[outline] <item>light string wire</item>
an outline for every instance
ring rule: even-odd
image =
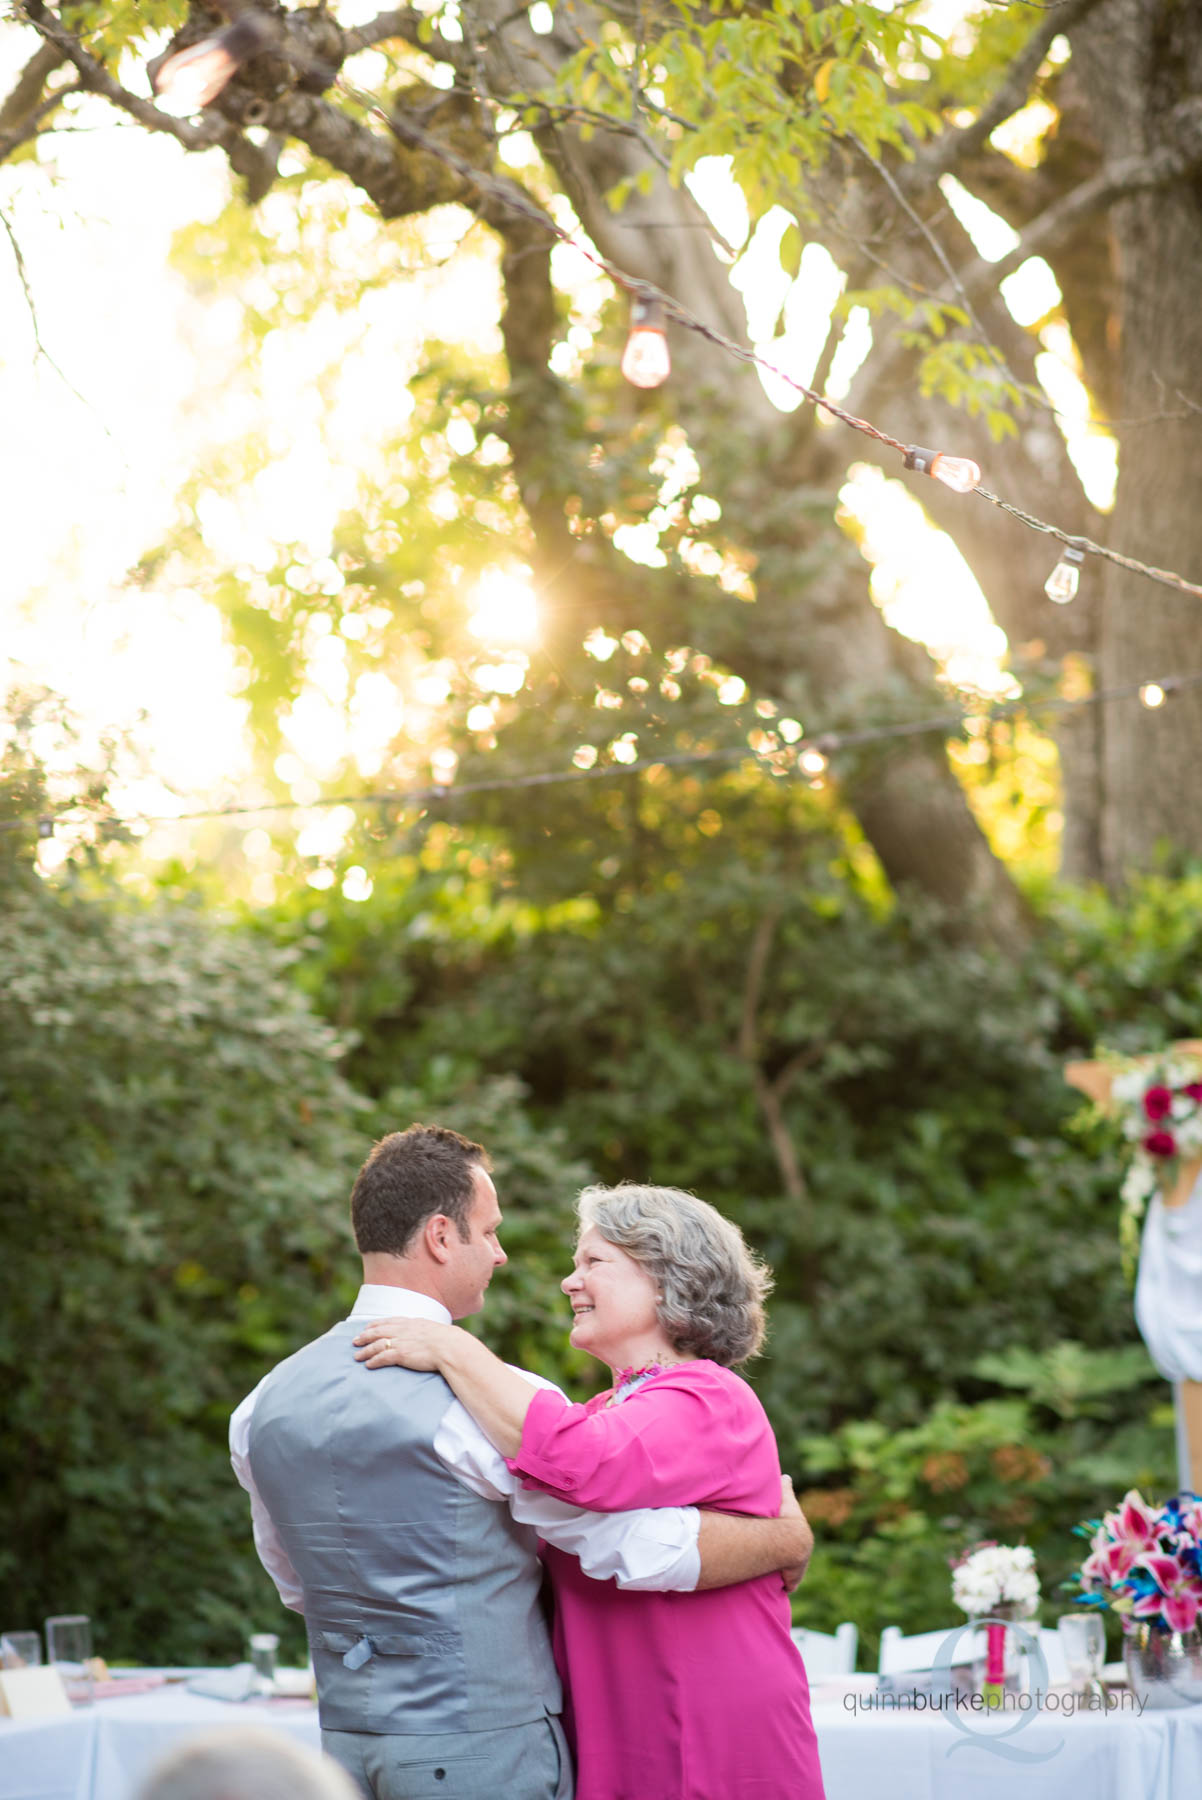
[[[525,217],[595,265],[630,295],[657,299],[674,322],[704,338],[745,364],[756,366],[778,378],[813,405],[845,425],[905,457],[913,447],[841,406],[750,347],[743,345],[697,317],[675,297],[642,278],[633,276],[591,245],[584,244],[510,184],[479,169],[408,118],[402,123],[384,110],[376,100],[339,75],[332,85],[383,123],[400,142],[416,144],[508,210]],[[1177,572],[1149,564],[1039,518],[978,483],[971,491],[1031,529],[1177,591],[1202,598],[1202,584],[1192,582]]]
[[[512,184],[481,170],[409,118],[402,123],[383,109],[380,102],[338,73],[327,84],[376,118],[402,143],[415,144],[459,174],[469,184],[510,211],[524,216],[597,267],[629,294],[659,300],[670,318],[740,360],[773,374],[809,402],[843,424],[905,457],[915,448],[847,410],[774,363],[696,317],[679,300],[647,281],[632,275],[591,246],[580,242]],[[1202,586],[1173,571],[1155,566],[1048,522],[1008,501],[979,482],[970,490],[1032,530],[1179,592],[1202,598]],[[286,55],[299,72],[320,69],[328,78],[328,67],[290,43]],[[30,19],[51,42],[60,42],[65,34],[49,30]],[[255,8],[243,4],[236,15],[239,20]]]
[[[748,759],[779,774],[797,772],[805,753],[819,753],[824,761],[841,751],[886,741],[931,734],[947,735],[978,719],[989,725],[1022,715],[1061,713],[1157,691],[1162,702],[1178,692],[1202,685],[1201,670],[1151,681],[1132,681],[1080,696],[1019,697],[983,708],[961,709],[926,718],[805,735],[797,743],[762,753],[747,743],[708,751],[674,752],[629,762],[582,768],[534,771],[461,783],[430,783],[410,788],[318,797],[308,802],[289,801],[236,804],[172,815],[129,814],[69,816],[79,803],[72,801],[57,810],[0,821],[0,832],[33,829],[50,836],[56,823],[85,825],[93,822],[108,830],[134,826],[174,825],[246,816],[304,812],[337,806],[397,807],[398,811],[487,793],[506,792],[643,774],[654,769]],[[784,754],[789,758],[789,768],[780,768]]]

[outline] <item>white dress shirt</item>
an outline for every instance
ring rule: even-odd
[[[575,1556],[588,1576],[601,1580],[615,1578],[620,1588],[692,1592],[700,1578],[699,1511],[693,1507],[601,1513],[585,1510],[538,1491],[526,1491],[460,1401],[453,1399],[434,1434],[433,1449],[448,1471],[480,1497],[507,1504],[516,1522],[532,1526],[540,1538]],[[249,1462],[249,1430],[260,1385],[235,1409],[230,1426],[231,1459],[237,1479],[250,1496],[256,1550],[286,1606],[303,1612],[303,1589],[253,1480]],[[389,1285],[365,1284],[359,1291],[349,1319],[364,1323],[388,1317],[410,1317],[451,1324],[451,1315],[437,1300],[414,1291]],[[526,1370],[514,1370],[534,1386],[558,1389],[552,1383]]]

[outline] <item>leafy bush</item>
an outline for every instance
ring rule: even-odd
[[[1042,1590],[1041,1616],[1045,1624],[1074,1605],[1062,1585],[1084,1556],[1073,1525],[1097,1508],[1101,1494],[1113,1502],[1131,1485],[1162,1493],[1175,1485],[1173,1446],[1164,1404],[1150,1401],[1156,1375],[1141,1345],[1099,1353],[1067,1341],[1039,1356],[1021,1349],[979,1358],[974,1373],[1025,1393],[1025,1398],[993,1398],[967,1405],[944,1399],[917,1426],[891,1434],[875,1419],[848,1423],[829,1436],[805,1438],[800,1448],[805,1469],[826,1484],[803,1491],[800,1499],[815,1529],[817,1547],[810,1572],[793,1605],[798,1622],[830,1631],[845,1617],[858,1621],[862,1666],[875,1667],[881,1627],[894,1622],[907,1631],[936,1629],[960,1620],[951,1600],[949,1562],[976,1541],[1027,1542],[1036,1549]],[[1136,1394],[1143,1413],[1116,1432],[1112,1425],[1116,1395]]]
[[[98,1646],[107,1656],[189,1662],[237,1657],[248,1626],[279,1613],[278,1601],[252,1552],[247,1504],[228,1467],[228,1413],[269,1364],[338,1317],[355,1282],[344,1204],[349,1174],[367,1145],[362,1111],[336,1069],[342,1044],[307,1008],[286,975],[285,957],[193,908],[133,904],[85,872],[56,887],[36,879],[14,833],[0,868],[0,1223],[7,1251],[0,1269],[0,1497],[5,1523],[0,1562],[4,1617],[34,1627],[46,1614],[83,1609],[96,1621]]]
[[[601,795],[561,816],[547,795],[473,833],[441,824],[372,864],[376,892],[362,905],[299,888],[275,912],[235,926],[197,902],[135,902],[104,878],[102,847],[50,884],[35,876],[23,834],[0,834],[0,1211],[12,1249],[0,1275],[5,1615],[16,1622],[79,1606],[95,1615],[108,1653],[181,1660],[236,1655],[247,1627],[281,1615],[250,1547],[248,1511],[225,1458],[227,1413],[270,1364],[341,1315],[357,1282],[344,1208],[351,1175],[372,1137],[421,1117],[442,1119],[487,1143],[495,1160],[511,1266],[495,1280],[481,1328],[505,1354],[586,1393],[601,1372],[569,1348],[560,1281],[571,1259],[573,1193],[590,1177],[655,1179],[694,1188],[735,1218],[777,1271],[768,1354],[750,1371],[820,1535],[800,1604],[811,1625],[857,1618],[868,1657],[883,1622],[916,1630],[948,1620],[947,1558],[974,1537],[1024,1534],[1039,1549],[1046,1595],[1076,1559],[1069,1527],[1139,1480],[1160,1493],[1172,1486],[1172,1431],[1137,1341],[1116,1243],[1116,1148],[1062,1083],[1061,1062],[1105,1037],[1131,1050],[1197,1029],[1202,1005],[1202,875],[1142,881],[1123,906],[1088,893],[1045,898],[1041,943],[1025,967],[987,956],[932,908],[890,901],[856,844],[804,794],[729,777],[662,785],[640,815],[636,857],[626,808]],[[9,752],[5,805],[26,815],[49,804],[37,762]],[[565,828],[577,877],[595,854],[602,873],[587,892],[556,885],[556,830]],[[103,840],[106,803],[100,778],[77,786]]]

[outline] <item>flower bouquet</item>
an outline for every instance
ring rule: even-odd
[[[1182,1182],[1186,1199],[1202,1163],[1202,1046],[1181,1043],[1159,1058],[1140,1057],[1115,1064],[1108,1098],[1100,1103],[1103,1111],[1116,1120],[1130,1149],[1130,1161],[1120,1189],[1122,1208],[1120,1231],[1124,1255],[1132,1265],[1138,1250],[1140,1224],[1149,1201],[1159,1190],[1167,1195]]]
[[[1079,1571],[1080,1597],[1085,1604],[1111,1608],[1123,1618],[1124,1651],[1133,1690],[1154,1706],[1182,1705],[1202,1700],[1202,1531],[1202,1500],[1189,1492],[1174,1496],[1158,1507],[1147,1503],[1132,1489],[1117,1510],[1075,1528],[1090,1540],[1090,1554]]]
[[[1037,1611],[1040,1589],[1033,1550],[1027,1545],[1008,1547],[987,1540],[974,1546],[952,1564],[954,1602],[971,1617],[981,1617],[1005,1607],[1009,1616],[1017,1618],[1032,1617]]]
[[[982,1692],[988,1703],[1000,1704],[1006,1681],[1007,1619],[1032,1618],[1037,1611],[1040,1589],[1033,1550],[1024,1544],[1010,1547],[987,1541],[972,1547],[953,1563],[953,1600],[972,1619],[985,1619],[986,1647]]]

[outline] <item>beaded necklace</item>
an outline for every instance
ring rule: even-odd
[[[653,1364],[637,1368],[626,1368],[618,1372],[613,1390],[604,1403],[606,1407],[621,1403],[653,1377],[663,1372],[681,1366],[677,1364]]]

